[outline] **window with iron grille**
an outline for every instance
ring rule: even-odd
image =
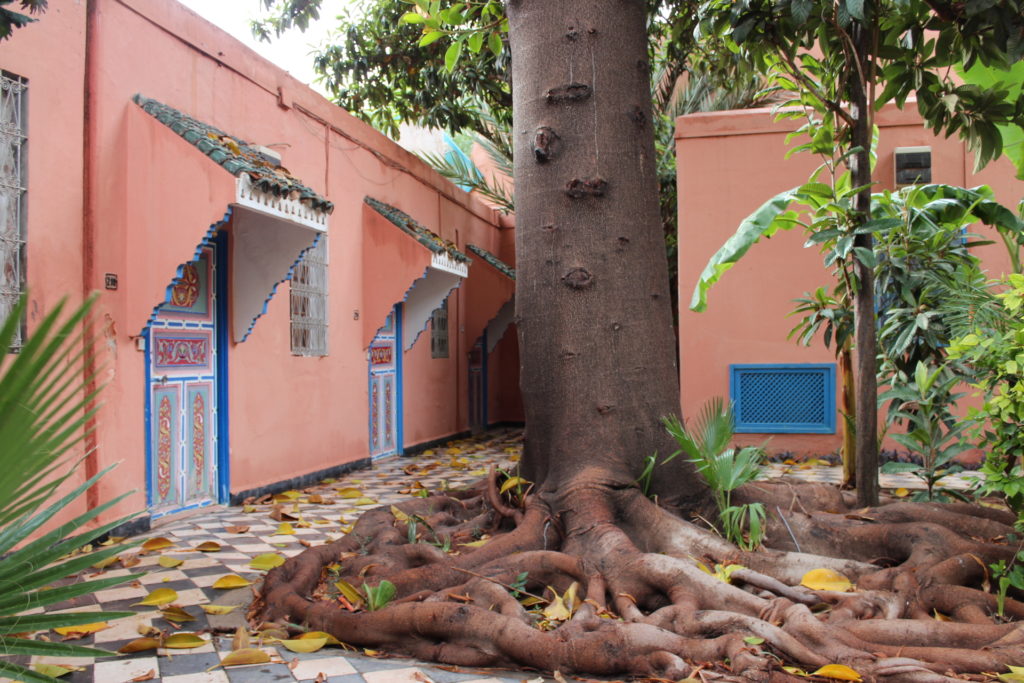
[[[431,323],[431,352],[432,358],[449,358],[448,311],[448,301],[446,298],[442,305],[433,311]]]
[[[328,356],[327,328],[328,268],[328,256],[327,235],[322,233],[314,247],[306,251],[301,259],[293,269],[290,288],[291,334],[291,351],[294,355],[311,356]]]
[[[25,257],[25,213],[26,199],[27,79],[0,70],[0,323],[6,321],[25,287],[24,269]],[[24,335],[24,319],[13,340],[12,351],[20,349]]]
[[[835,364],[796,364],[792,365],[730,365],[730,392],[735,418],[735,431],[739,433],[834,433],[836,425]]]

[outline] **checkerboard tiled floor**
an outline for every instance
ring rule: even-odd
[[[226,616],[206,615],[201,604],[243,604],[251,594],[248,588],[227,591],[212,587],[217,579],[229,573],[256,581],[262,573],[248,566],[254,557],[268,552],[290,557],[311,546],[339,537],[362,512],[380,504],[392,504],[406,499],[421,485],[429,489],[460,486],[479,479],[493,461],[503,466],[517,460],[521,447],[521,430],[494,431],[479,439],[454,442],[412,458],[390,458],[376,462],[373,467],[303,490],[295,499],[260,500],[243,507],[210,508],[193,517],[162,525],[146,536],[166,538],[172,545],[162,550],[138,555],[138,564],[128,569],[114,563],[103,572],[106,577],[146,571],[145,575],[132,582],[51,607],[48,611],[137,610],[137,616],[110,622],[107,628],[72,642],[114,651],[135,639],[149,626],[170,633],[181,632],[198,633],[207,643],[194,649],[156,650],[93,659],[34,657],[32,664],[49,663],[79,668],[61,679],[70,683],[117,683],[160,679],[166,683],[257,683],[307,681],[338,683],[490,683],[551,682],[550,678],[526,671],[473,671],[439,667],[407,659],[372,657],[332,647],[308,654],[296,654],[277,644],[262,647],[271,656],[271,663],[245,666],[219,667],[221,659],[231,651],[231,625],[244,623],[243,607]],[[156,588],[172,588],[177,594],[176,603],[195,619],[178,625],[165,620],[158,608],[135,605]],[[791,476],[814,481],[838,482],[839,467],[770,464],[766,467],[768,476]],[[897,477],[883,475],[883,488],[921,488],[920,480],[908,475]],[[269,515],[276,503],[296,518],[287,529]],[[198,552],[194,548],[210,540],[221,547],[218,552]],[[179,566],[165,568],[158,563],[162,556],[184,560]],[[965,486],[963,476],[946,485]]]

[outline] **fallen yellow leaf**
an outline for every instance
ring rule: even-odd
[[[167,588],[161,588],[151,591],[143,600],[133,605],[142,605],[159,606],[171,603],[178,599],[178,595],[175,590]]]
[[[896,489],[893,493],[894,496],[899,497],[905,497],[909,495],[910,491],[906,488],[901,487]]]
[[[229,574],[220,578],[211,586],[216,589],[232,589],[239,588],[251,585],[252,582],[244,578],[234,574]]]
[[[179,566],[183,564],[184,560],[167,556],[162,555],[158,560],[159,566],[166,568],[171,568]]]
[[[147,540],[143,543],[141,549],[150,552],[170,547],[174,545],[174,543],[165,537],[158,537]]]
[[[296,640],[302,640],[311,639],[315,640],[319,639],[323,639],[327,645],[335,645],[344,647],[344,645],[334,636],[325,632],[319,631],[311,631],[296,636]]]
[[[279,526],[274,535],[294,535],[295,533],[293,526],[287,522],[282,522]]]
[[[500,493],[505,493],[510,489],[516,486],[521,485],[526,485],[530,483],[530,482],[522,478],[517,476],[513,476],[508,478],[503,484],[500,489]]]
[[[365,601],[362,595],[354,586],[344,580],[340,580],[335,583],[335,586],[339,591],[353,606],[357,606]]]
[[[190,649],[200,647],[209,642],[194,633],[176,633],[166,638],[163,643],[163,648],[176,649]]]
[[[396,506],[392,505],[390,509],[393,515],[397,521],[404,522],[408,522],[411,518],[405,513]]]
[[[190,614],[182,608],[177,606],[173,605],[161,608],[161,613],[164,619],[174,622],[179,623],[196,620],[196,617]]]
[[[811,674],[839,680],[852,681],[861,681],[862,679],[859,673],[853,669],[847,666],[838,664],[831,664],[822,667]]]
[[[80,638],[92,633],[94,633],[110,627],[106,621],[83,624],[74,626],[59,627],[53,628],[54,631],[62,636],[72,638]]]
[[[104,569],[108,566],[118,561],[119,558],[115,555],[116,556],[112,556],[93,564],[92,567],[95,569],[100,570]]]
[[[809,571],[805,574],[801,580],[801,585],[814,590],[818,590],[844,592],[852,590],[853,586],[851,582],[843,575],[833,570],[825,568],[820,568]]]
[[[75,667],[68,665],[59,665],[43,663],[36,663],[31,669],[45,676],[49,676],[54,678],[58,678],[74,671],[85,670],[81,667]]]
[[[217,552],[221,550],[221,545],[213,541],[207,541],[198,545],[195,549],[201,552]]]
[[[1006,666],[1011,671],[999,675],[998,678],[1007,683],[1021,683],[1024,679],[1024,667],[1012,666]]]
[[[268,571],[285,563],[285,558],[279,554],[273,553],[264,553],[253,558],[249,565],[253,570]]]
[[[480,547],[486,544],[491,539],[487,538],[482,538],[478,540],[471,542],[459,544],[459,545],[467,547]]]
[[[221,615],[228,614],[238,608],[238,605],[226,605],[204,604],[200,606],[206,614]]]
[[[322,649],[327,642],[327,638],[307,638],[291,640],[282,640],[278,642],[291,651],[298,653],[311,653]]]
[[[118,649],[118,653],[126,654],[155,649],[160,646],[160,642],[157,638],[149,637],[143,637],[131,641]]]
[[[349,498],[359,498],[363,496],[363,493],[360,489],[352,487],[343,487],[345,488],[336,489],[336,493],[337,493],[339,497],[348,499]]]
[[[220,664],[225,667],[269,663],[271,659],[269,654],[261,649],[251,648],[245,648],[230,652],[223,657]]]

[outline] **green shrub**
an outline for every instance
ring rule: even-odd
[[[676,416],[662,418],[663,424],[680,446],[680,450],[670,456],[666,461],[684,452],[713,492],[724,534],[727,539],[744,549],[753,549],[759,546],[764,536],[765,511],[762,504],[756,503],[734,506],[731,502],[732,491],[758,478],[765,455],[762,447],[749,447],[737,449],[727,447],[734,434],[734,419],[732,411],[721,398],[714,398],[705,405],[689,431]]]

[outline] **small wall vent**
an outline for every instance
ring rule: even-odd
[[[895,186],[903,186],[915,184],[926,184],[932,182],[932,161],[931,148],[927,146],[918,146],[914,147],[899,147],[894,150]]]
[[[730,396],[734,408],[736,433],[835,433],[836,421],[835,387],[835,364],[757,365],[730,365]]]

